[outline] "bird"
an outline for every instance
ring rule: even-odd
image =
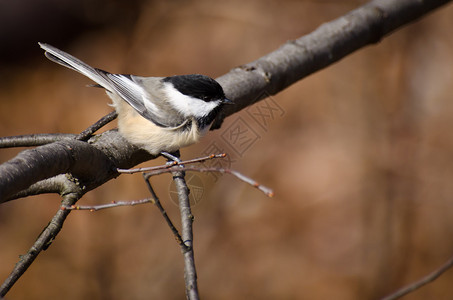
[[[196,143],[207,132],[224,105],[233,103],[225,95],[223,88],[217,81],[205,75],[198,74],[178,75],[163,77],[146,77],[124,74],[115,74],[90,66],[77,58],[57,48],[45,43],[37,43],[45,52],[45,56],[52,61],[82,74],[89,78],[97,84],[91,86],[103,87],[111,99],[118,116],[118,132],[130,143],[147,151],[154,156],[161,154],[167,157],[174,158],[172,154],[182,148]]]

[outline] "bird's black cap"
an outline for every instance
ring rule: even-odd
[[[167,77],[164,78],[163,81],[172,83],[175,88],[180,92],[185,95],[197,98],[202,100],[206,102],[217,100],[221,100],[225,99],[225,95],[223,89],[219,83],[213,79],[207,76],[198,74],[191,74],[189,75],[179,75]]]

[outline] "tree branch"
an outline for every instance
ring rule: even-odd
[[[172,173],[176,170],[185,171],[208,172],[214,173],[215,172],[225,174],[229,174],[250,185],[259,190],[269,197],[274,197],[274,192],[269,188],[260,184],[251,178],[250,178],[235,170],[225,168],[207,167],[191,166],[187,166],[182,164],[178,164],[175,166],[160,166],[127,170],[123,170],[119,169],[118,171],[122,173],[126,173],[147,172],[148,177],[165,173]],[[190,162],[195,160],[191,160]]]
[[[46,193],[59,193],[64,190],[68,174],[61,174],[54,177],[42,180],[35,183],[26,189],[19,192],[9,197],[6,201],[10,201],[16,199]]]
[[[76,140],[63,140],[21,152],[14,158],[0,166],[0,203],[7,201],[14,195],[36,183],[42,180],[66,173],[71,173],[84,187],[85,192],[89,191],[118,176],[116,168],[129,168],[153,157],[146,152],[128,143],[115,131],[107,131],[90,139],[88,143]]]
[[[226,106],[211,128],[219,128],[224,118],[252,104],[269,95],[275,94],[302,78],[339,60],[348,54],[362,47],[376,42],[397,28],[452,0],[433,0],[429,1],[409,0],[374,0],[342,17],[321,26],[310,34],[286,43],[277,50],[251,63],[236,68],[217,79],[225,90],[227,97],[234,100],[235,104]],[[81,171],[89,183],[86,188],[92,189],[117,176],[113,168],[129,168],[152,157],[141,150],[129,144],[115,132],[110,131],[90,139],[89,144],[70,140],[63,140],[20,153],[17,157],[0,166],[0,204],[11,196],[27,188],[32,184],[44,179],[68,172],[72,173],[77,177]],[[93,182],[88,178],[97,178]]]
[[[144,204],[152,203],[155,201],[154,200],[150,198],[146,198],[144,199],[128,201],[112,201],[111,203],[96,205],[77,205],[65,206],[61,206],[61,209],[70,210],[88,210],[92,212],[100,210],[118,207],[123,206],[132,206]]]
[[[0,137],[0,149],[3,148],[28,147],[44,145],[63,140],[67,140],[74,139],[77,135],[71,134],[50,133],[52,134],[37,134],[14,136],[4,137]]]
[[[112,112],[106,115],[100,119],[95,123],[86,129],[78,135],[77,135],[76,139],[78,140],[85,141],[89,139],[95,132],[104,126],[112,121],[117,118],[117,113],[116,111],[112,111]]]
[[[213,130],[219,128],[224,118],[270,95],[274,95],[303,78],[336,62],[355,51],[365,46],[379,42],[384,37],[400,27],[414,21],[438,7],[447,3],[452,0],[432,0],[428,1],[412,0],[374,0],[360,7],[337,19],[322,25],[311,33],[295,40],[289,41],[276,50],[252,62],[233,69],[228,73],[216,79],[224,88],[227,98],[234,100],[235,104],[227,106],[212,126]]]

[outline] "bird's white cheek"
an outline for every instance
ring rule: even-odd
[[[199,118],[203,117],[207,115],[216,107],[220,104],[220,101],[212,101],[208,102],[185,95],[181,93],[177,90],[170,84],[165,84],[164,89],[168,96],[167,98],[171,105],[182,114],[187,117],[193,116],[194,117]]]

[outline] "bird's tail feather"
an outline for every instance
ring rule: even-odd
[[[45,50],[45,54],[47,58],[54,62],[76,71],[86,76],[95,82],[99,85],[107,90],[111,91],[112,89],[109,80],[104,77],[106,72],[92,67],[80,60],[69,54],[50,45],[43,43],[38,43],[41,48]]]

